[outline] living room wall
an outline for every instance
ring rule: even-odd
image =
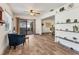
[[[79,20],[79,4],[73,4],[73,5],[72,9],[71,6],[69,9],[69,5],[71,4],[66,4],[68,5],[61,6],[65,8],[65,10],[61,12],[58,11],[55,16],[55,41],[58,42],[63,45],[69,48],[74,50],[79,51],[79,43],[78,45],[79,41],[79,31],[78,33],[79,29],[79,22],[78,24]],[[78,26],[78,31],[74,31],[73,29],[73,26]],[[67,20],[70,19],[69,23],[67,23]],[[75,18],[77,21],[78,22],[75,22]],[[58,8],[58,10],[59,10],[59,9]]]
[[[8,40],[7,33],[9,32],[5,31],[5,25],[3,25],[1,26],[0,24],[0,54],[3,54],[5,49],[7,48],[9,42]],[[4,11],[6,10],[13,18],[13,15],[8,5],[6,4],[0,3],[0,7],[2,7]],[[2,16],[3,20],[5,19],[4,12],[3,13],[3,18]]]

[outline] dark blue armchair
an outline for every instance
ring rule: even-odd
[[[14,45],[14,49],[15,49],[17,45],[23,44],[24,46],[25,40],[25,35],[12,34],[8,34],[9,42],[10,49],[12,45],[13,47]]]

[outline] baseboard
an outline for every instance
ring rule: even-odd
[[[50,34],[52,32],[43,32],[45,33],[41,33],[44,34]]]
[[[57,43],[67,49],[69,49],[74,52],[78,54],[79,54],[79,51],[74,50],[72,47],[68,47],[64,45],[59,42]]]

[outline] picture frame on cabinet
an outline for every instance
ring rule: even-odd
[[[77,21],[77,19],[74,19],[74,23],[78,22]]]
[[[58,10],[61,12],[65,10],[66,9],[63,7]]]
[[[75,24],[75,26],[73,26],[73,32],[78,32],[78,28]]]
[[[70,23],[71,22],[69,18],[68,20],[67,18],[66,23]]]

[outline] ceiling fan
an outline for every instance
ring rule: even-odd
[[[35,16],[41,14],[37,11],[33,10],[30,10],[25,12],[30,12],[28,13],[32,16]]]

